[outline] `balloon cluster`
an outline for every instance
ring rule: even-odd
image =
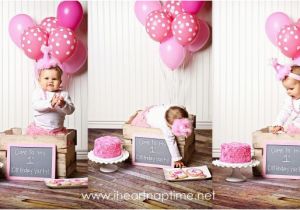
[[[9,25],[9,33],[11,38],[16,45],[23,50],[26,56],[37,61],[43,57],[43,54],[41,50],[42,45],[50,46],[52,50],[51,51],[52,56],[59,60],[63,66],[63,71],[69,74],[74,74],[79,71],[86,61],[87,57],[87,50],[81,41],[77,39],[75,32],[74,32],[81,22],[83,17],[83,8],[79,1],[63,1],[58,5],[56,17],[45,17],[38,25],[29,15],[23,14],[18,14],[11,19]]]
[[[300,57],[300,18],[295,24],[285,13],[279,12],[275,12],[270,15],[267,19],[265,26],[265,30],[268,37],[273,44],[279,48],[284,55],[290,58],[295,59],[299,57]]]
[[[160,56],[164,63],[172,70],[177,68],[183,63],[188,52],[193,53],[203,48],[208,41],[210,36],[210,29],[208,25],[205,21],[199,19],[196,15],[206,2],[204,1],[167,1],[162,5],[160,1],[157,0],[151,1],[136,0],[135,5],[135,14],[139,21],[144,25],[149,36],[155,41],[160,42]]]

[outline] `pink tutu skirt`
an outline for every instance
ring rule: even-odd
[[[290,124],[287,129],[287,134],[295,135],[296,134],[300,134],[300,128],[295,126],[296,125]]]
[[[60,134],[67,134],[67,129],[65,127],[52,130],[49,130],[36,126],[35,123],[31,123],[28,127],[26,131],[26,134],[29,135],[33,136],[42,135],[47,135],[54,136]]]
[[[144,110],[138,111],[137,115],[134,118],[131,123],[131,125],[137,126],[140,127],[144,127],[148,128],[151,126],[147,123],[146,116],[146,115],[153,106],[149,106],[151,107],[148,107]]]

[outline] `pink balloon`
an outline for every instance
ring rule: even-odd
[[[204,5],[205,3],[205,1],[182,1],[181,5],[183,9],[187,12],[191,14],[197,14]]]
[[[274,12],[276,13],[272,13],[267,19],[265,26],[265,30],[267,35],[271,42],[275,45],[277,45],[277,35],[282,28],[286,25],[290,25],[292,23],[290,19],[285,13],[279,12]]]
[[[54,17],[47,17],[43,19],[40,24],[40,27],[46,31],[50,34],[51,32],[52,31],[59,26],[56,18]]]
[[[73,29],[71,30],[75,30],[79,25],[82,20],[83,16],[83,9],[81,3],[78,1],[62,1],[58,6],[57,10],[57,14],[58,24],[63,27]]]
[[[187,47],[190,52],[195,52],[201,49],[205,46],[208,41],[210,37],[210,30],[209,26],[205,21],[198,19],[199,26],[199,30],[194,41],[189,45]]]
[[[300,56],[300,28],[293,24],[287,26],[285,26],[281,29],[278,35],[277,40],[278,40],[277,45],[280,49],[283,54],[290,58],[296,58]]]
[[[167,1],[163,6],[162,8],[164,12],[171,16],[173,20],[178,14],[185,12],[184,11],[184,10],[181,6],[181,2],[179,1]]]
[[[68,88],[70,81],[70,75],[66,73],[64,73],[63,72],[62,76],[61,80],[62,78],[61,88],[64,89],[68,89]]]
[[[51,32],[49,38],[48,43],[52,48],[52,56],[56,58],[62,63],[70,57],[74,52],[76,47],[77,41],[75,34],[71,29],[62,27],[58,27]]]
[[[174,37],[172,37],[170,38],[164,42],[161,43],[159,48],[160,52],[160,56],[163,61],[167,66],[173,70],[179,67],[184,61],[186,54],[187,50],[182,46],[178,43]]]
[[[63,71],[67,73],[68,74],[74,74],[78,72],[83,66],[85,63],[87,59],[87,50],[83,43],[79,40],[78,41],[77,46],[73,55],[69,58],[62,64],[63,66]]]
[[[21,46],[24,52],[29,58],[37,60],[41,58],[43,55],[41,48],[42,45],[47,45],[48,37],[48,36],[47,32],[42,29],[38,26],[32,26],[24,31],[22,35],[21,42]]]
[[[149,1],[145,0],[145,1],[140,0],[136,0],[134,8],[135,10],[135,14],[139,21],[144,25],[145,25],[147,16],[152,12],[161,9],[161,5],[160,1],[157,0],[153,1]]]
[[[169,16],[165,13],[161,11],[153,11],[147,16],[146,23],[146,30],[149,35],[152,39],[156,41],[161,42],[172,35],[171,30],[171,17]]]
[[[15,16],[10,20],[9,25],[9,34],[13,42],[20,48],[21,48],[21,38],[23,33],[26,29],[35,25],[35,23],[33,19],[29,16],[25,14],[20,14]]]
[[[196,16],[194,16],[188,13],[182,13],[178,15],[177,15],[175,19],[173,20],[172,25],[172,31],[174,36],[179,43],[184,46],[189,44],[192,43],[196,36],[199,30],[199,27],[198,22]]]

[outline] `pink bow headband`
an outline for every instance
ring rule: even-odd
[[[274,68],[277,74],[277,79],[281,81],[284,80],[287,76],[299,81],[300,81],[300,76],[291,72],[292,68],[292,66],[300,66],[300,58],[293,60],[291,64],[289,64],[283,65],[278,63],[278,59],[277,58],[273,58],[272,61],[272,65]]]
[[[36,66],[36,75],[39,75],[40,71],[44,69],[49,69],[49,68],[58,66],[59,68],[63,70],[62,65],[59,61],[59,60],[53,57],[51,53],[52,49],[52,47],[48,46],[42,45],[41,50],[43,53],[43,57],[37,61]]]

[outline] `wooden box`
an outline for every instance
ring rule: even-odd
[[[253,175],[256,176],[262,176],[263,172],[263,168],[264,160],[263,162],[264,149],[263,149],[265,144],[268,143],[276,143],[283,140],[283,139],[288,141],[289,140],[296,141],[300,142],[300,135],[290,135],[285,133],[279,134],[274,134],[270,132],[270,128],[268,127],[257,131],[252,134],[252,142],[254,150],[254,159],[259,160],[260,164],[256,167],[253,168]]]
[[[161,138],[163,138],[163,134],[161,130],[157,128],[149,128],[134,126],[130,124],[133,119],[134,119],[135,115],[134,114],[123,126],[123,147],[128,151],[130,155],[129,159],[131,160],[132,158],[132,139],[134,135],[139,134],[148,134],[157,136]],[[176,140],[179,151],[183,159],[181,160],[186,164],[187,164],[191,158],[195,150],[195,133],[194,133],[196,118],[194,115],[189,115],[189,119],[193,122],[193,130],[191,135],[187,138],[183,137],[176,137]]]
[[[0,133],[0,162],[4,163],[4,167],[0,171],[0,176],[5,177],[7,154],[7,145],[12,143],[33,144],[55,144],[57,153],[56,154],[56,178],[66,178],[70,176],[76,169],[76,153],[75,149],[76,141],[76,130],[69,129],[67,135],[45,136],[38,136],[22,135],[22,129],[18,128],[13,128]]]

